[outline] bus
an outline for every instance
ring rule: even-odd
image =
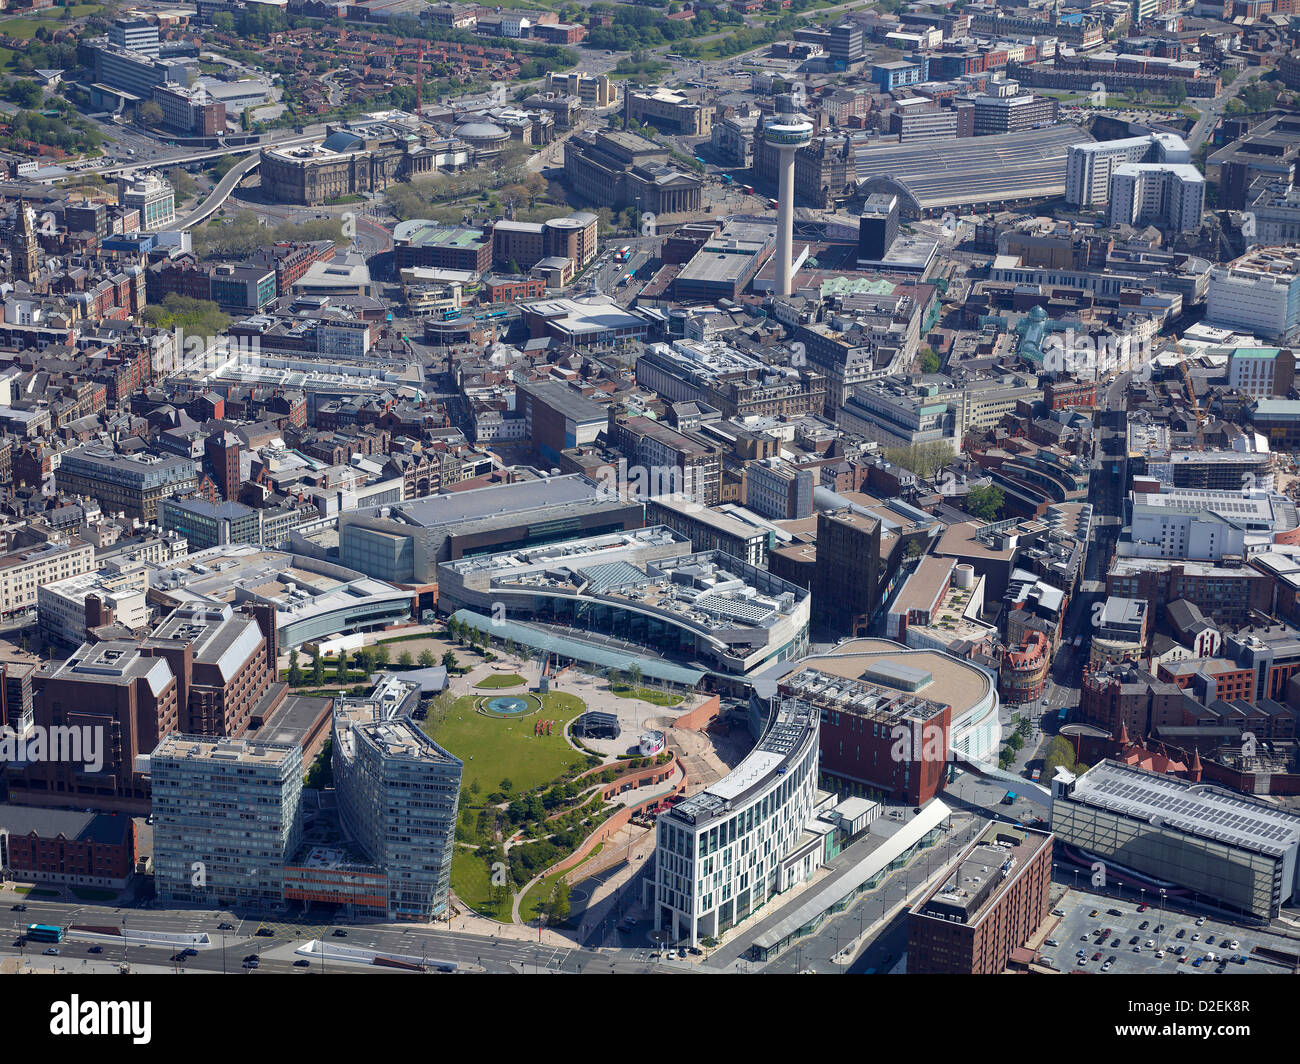
[[[492,310],[487,313],[488,320],[501,318],[507,316],[507,311],[504,309],[495,309],[497,310]]]
[[[666,59],[671,62],[684,62],[682,54],[672,53],[666,54]]]
[[[458,308],[450,308],[444,310],[442,314],[442,320],[449,321],[457,319],[461,317],[461,310]]]
[[[26,928],[26,938],[33,941],[57,943],[62,942],[64,935],[64,930],[60,927],[52,925],[32,924]]]
[[[631,251],[630,246],[622,246],[617,253],[617,261],[622,262],[626,262],[630,256]]]

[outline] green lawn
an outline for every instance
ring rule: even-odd
[[[34,897],[57,897],[59,892],[54,890],[25,886],[16,886],[12,888],[16,893]]]
[[[477,852],[458,844],[454,849],[451,877],[451,888],[462,901],[484,916],[508,922],[510,918],[512,898],[508,895],[499,913],[492,903],[490,895],[491,888],[490,873],[487,865]]]
[[[520,919],[525,923],[529,923],[537,919],[539,907],[548,900],[553,889],[553,877],[548,877],[538,881],[524,896],[520,903]]]
[[[573,695],[562,692],[551,692],[542,696],[543,708],[540,713],[514,720],[480,714],[474,710],[475,696],[463,696],[455,701],[445,715],[436,721],[432,716],[424,724],[425,731],[437,742],[464,762],[462,788],[469,788],[476,780],[484,794],[498,790],[501,779],[512,780],[514,794],[525,793],[549,783],[569,768],[584,765],[586,755],[570,746],[562,734],[563,726],[585,710],[585,702]],[[557,721],[551,736],[533,737],[533,724],[538,718]]]
[[[683,700],[683,696],[664,692],[646,687],[633,688],[628,686],[618,685],[611,687],[612,693],[619,697],[626,698],[636,698],[655,705],[669,707],[679,705]]]
[[[474,685],[479,689],[494,689],[514,687],[521,685],[526,682],[524,677],[514,673],[508,674],[492,674]]]

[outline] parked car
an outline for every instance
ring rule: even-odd
[[[1108,915],[1119,917],[1124,915],[1122,911],[1116,908],[1112,908],[1107,910]]]
[[[1060,944],[1058,940],[1051,938],[1045,940],[1044,945],[1048,947],[1059,947]]]

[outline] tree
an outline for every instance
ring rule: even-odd
[[[385,644],[377,644],[373,649],[374,663],[376,668],[382,669],[388,666],[390,662],[390,648]]]
[[[368,648],[363,647],[357,651],[354,660],[354,664],[360,673],[363,680],[369,679],[370,674],[374,672],[374,653]]]
[[[414,662],[414,658],[409,650],[404,650],[399,654],[398,663],[403,667],[408,668],[413,666]]]
[[[302,682],[303,676],[299,661],[298,653],[296,649],[291,649],[289,659],[288,682],[291,687],[301,686]]]
[[[324,684],[325,676],[325,663],[318,649],[312,652],[311,665],[311,678],[314,686],[319,687]]]
[[[447,650],[442,656],[441,660],[443,667],[447,669],[449,673],[456,670],[458,666],[458,662],[456,656],[451,650]]]
[[[557,879],[554,889],[545,905],[545,911],[549,922],[553,924],[562,923],[568,919],[570,912],[570,887],[561,874]]]
[[[639,690],[641,686],[642,675],[642,671],[639,665],[633,664],[629,670],[629,675],[631,682],[631,686],[634,691]]]
[[[159,125],[163,122],[164,114],[160,105],[151,99],[141,103],[137,109],[137,118],[141,126],[154,127]]]
[[[941,367],[941,360],[939,355],[931,348],[926,346],[921,348],[921,368],[923,373],[929,374],[938,373]]]
[[[970,490],[966,498],[965,509],[974,516],[987,520],[993,520],[1001,511],[1005,501],[1003,490],[996,485],[977,485]]]
[[[426,648],[420,652],[418,660],[421,667],[428,668],[434,667],[438,662],[431,649]],[[447,655],[451,655],[454,660],[454,657],[449,650],[444,656],[444,664]]]

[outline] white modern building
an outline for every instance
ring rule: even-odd
[[[144,18],[136,17],[116,18],[107,31],[109,43],[119,48],[155,58],[159,56],[161,50],[159,26]]]
[[[1189,164],[1125,163],[1114,169],[1111,176],[1109,222],[1113,225],[1153,226],[1173,232],[1192,232],[1199,228],[1204,207],[1205,179],[1195,167]]]
[[[1115,170],[1124,164],[1137,163],[1186,164],[1191,162],[1190,151],[1182,138],[1170,133],[1158,133],[1145,136],[1078,144],[1069,147],[1066,163],[1066,202],[1074,206],[1093,208],[1104,206],[1108,201],[1111,191],[1111,177]]]
[[[119,201],[123,206],[136,209],[139,214],[140,230],[151,231],[169,228],[176,220],[173,186],[165,178],[153,173],[129,173],[118,177]]]
[[[1300,245],[1255,249],[1226,265],[1215,266],[1210,273],[1206,319],[1207,324],[1238,329],[1262,338],[1288,342],[1300,332]]]
[[[1245,531],[1209,510],[1188,511],[1135,503],[1130,523],[1117,543],[1117,553],[1123,557],[1219,561],[1226,555],[1241,555],[1245,550]]]
[[[99,603],[98,616],[103,617],[106,611],[111,612],[113,621],[132,631],[146,627],[150,614],[148,603],[148,570],[143,563],[109,563],[97,570],[42,584],[37,589],[38,620],[42,636],[47,640],[67,646],[78,647],[87,639],[87,600],[92,597]]]
[[[1286,398],[1295,381],[1295,357],[1293,351],[1276,348],[1255,348],[1233,348],[1229,357],[1228,374],[1230,387],[1256,398]]]
[[[773,699],[765,729],[753,751],[726,777],[676,805],[658,818],[654,874],[654,929],[665,932],[667,942],[697,946],[701,938],[714,937],[752,915],[772,897],[811,876],[822,862],[823,838],[804,829],[814,818],[817,797],[819,714],[802,701]]]

